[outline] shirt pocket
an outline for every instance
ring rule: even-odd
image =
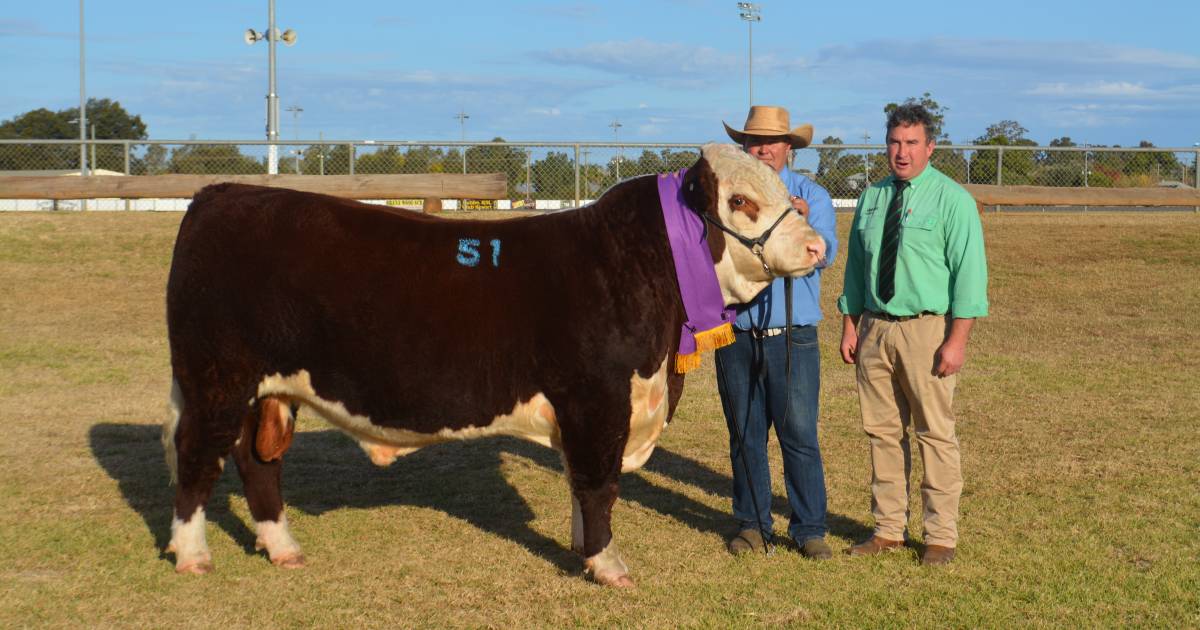
[[[940,219],[936,214],[914,214],[906,217],[902,224],[902,238],[903,248],[916,254],[924,259],[934,261],[943,259],[944,253],[944,240],[942,236],[942,227]]]
[[[873,212],[865,213],[860,217],[858,222],[855,227],[856,236],[862,245],[865,252],[870,253],[876,252],[879,248],[882,228],[884,217],[884,210],[876,208]]]

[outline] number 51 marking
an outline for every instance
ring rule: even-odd
[[[479,248],[482,242],[478,239],[465,238],[458,241],[458,248],[456,260],[461,265],[469,267],[476,267],[479,263],[481,259]],[[489,243],[491,247],[491,262],[493,267],[498,267],[501,248],[501,241],[498,239],[491,239]]]

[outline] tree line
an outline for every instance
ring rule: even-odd
[[[930,159],[933,166],[959,182],[995,184],[1000,170],[1004,185],[1085,186],[1110,187],[1156,186],[1161,180],[1181,177],[1184,184],[1195,185],[1195,174],[1171,152],[1113,152],[1026,150],[1005,151],[1001,165],[999,150],[938,149]],[[889,175],[886,152],[866,152],[852,153],[835,147],[844,143],[840,137],[827,136],[821,142],[834,147],[818,149],[819,159],[815,179],[834,194],[851,192]],[[1027,137],[1028,130],[1015,120],[1002,120],[988,126],[981,135],[960,144],[988,147],[1036,147],[1041,145]],[[929,111],[934,122],[931,134],[938,144],[953,144],[944,130],[945,117],[950,108],[941,105],[927,92],[920,97],[909,97],[902,104],[919,104]],[[1078,147],[1070,137],[1064,136],[1050,140],[1048,147]],[[890,115],[900,104],[888,103],[882,111]],[[1139,143],[1138,148],[1154,148],[1153,144],[1144,140]],[[1087,148],[1108,148],[1104,145],[1089,144]]]
[[[1152,186],[1179,173],[1194,179],[1173,152],[1007,151],[1001,165],[998,151],[947,149],[935,151],[931,164],[959,182],[994,184],[1001,169],[1004,184],[1077,186]],[[458,147],[384,145],[369,149],[338,144],[281,149],[279,172],[311,174],[347,174],[352,170],[361,174],[463,172],[464,152]],[[508,177],[510,198],[573,198],[575,194],[575,158],[566,152],[551,150],[536,153],[514,146],[481,145],[465,148],[466,173],[502,172]],[[266,156],[247,155],[234,144],[165,146],[152,144],[130,156],[130,174],[192,173],[197,174],[259,174],[267,172]],[[663,149],[629,156],[607,152],[605,159],[589,160],[587,154],[580,156],[580,196],[592,198],[621,178],[672,171],[690,166],[697,158],[696,151]],[[837,147],[843,139],[829,135],[822,140],[815,179],[837,196],[852,194],[888,174],[886,152],[851,152]],[[59,110],[36,109],[0,122],[0,139],[78,139],[78,107]],[[146,123],[113,100],[92,98],[86,105],[89,138],[140,141],[148,139]],[[0,150],[0,170],[77,170],[80,162],[77,145],[7,145]],[[967,143],[982,147],[1038,147],[1018,121],[1001,120]],[[934,118],[933,136],[940,144],[951,144],[944,130],[947,109],[927,93],[902,102],[922,104]],[[125,149],[116,145],[96,145],[90,167],[124,172]],[[1049,147],[1076,147],[1069,136],[1051,139]],[[886,115],[900,105],[889,102],[883,109]],[[1143,140],[1138,147],[1150,148],[1155,145]],[[492,143],[504,143],[498,136]]]

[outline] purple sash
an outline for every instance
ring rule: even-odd
[[[682,201],[681,187],[687,168],[674,173],[663,174],[658,177],[658,189],[686,319],[681,329],[679,347],[675,360],[675,372],[682,374],[700,365],[700,353],[734,343],[732,324],[735,318],[735,310],[725,307],[714,267],[714,263],[706,241],[706,227],[704,221]]]

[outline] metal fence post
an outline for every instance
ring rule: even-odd
[[[997,164],[997,185],[1002,185],[1002,171],[1003,159],[1004,151],[1003,146],[999,146],[997,150],[998,151]]]
[[[349,165],[348,172],[351,176],[355,174],[355,145],[351,143],[348,144],[348,149]]]
[[[130,142],[127,141],[123,143],[124,155],[124,175],[130,175],[131,171],[130,166],[130,155],[131,147]]]
[[[580,148],[577,142],[574,146],[574,207],[578,208],[581,204],[580,185]]]

